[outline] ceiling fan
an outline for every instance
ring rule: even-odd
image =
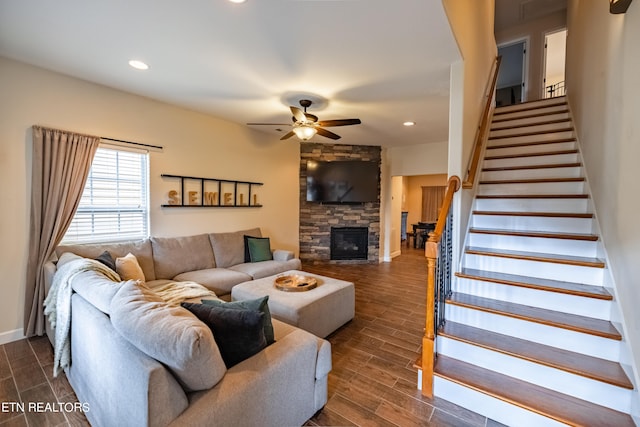
[[[307,112],[307,108],[312,105],[312,101],[307,99],[302,99],[299,102],[303,110],[294,106],[289,106],[293,116],[293,124],[269,123],[247,123],[247,125],[274,125],[293,126],[293,129],[279,139],[284,140],[290,138],[295,134],[299,138],[304,141],[308,140],[316,134],[335,140],[340,139],[339,135],[325,129],[324,127],[344,126],[351,125],[361,124],[361,119],[348,119],[326,120],[319,121],[317,116]]]

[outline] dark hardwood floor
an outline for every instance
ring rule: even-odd
[[[304,265],[304,270],[355,282],[356,295],[356,317],[327,338],[332,343],[333,369],[329,376],[329,399],[326,407],[307,422],[307,426],[487,426],[496,427],[500,424],[441,399],[425,399],[416,388],[417,372],[412,366],[419,353],[424,323],[424,312],[426,264],[422,250],[403,247],[403,254],[389,263],[378,264]],[[78,402],[65,377],[52,378],[53,353],[46,336],[12,342],[0,347],[0,402]],[[0,416],[0,426],[84,426],[89,425],[81,412],[4,411],[11,408],[3,407]]]

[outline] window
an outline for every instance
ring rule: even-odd
[[[79,206],[72,222],[62,242],[66,244],[75,243],[92,243],[146,238],[148,234],[148,153],[100,147],[96,152]]]

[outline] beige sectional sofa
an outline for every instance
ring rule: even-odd
[[[55,251],[57,258],[67,251],[88,258],[96,258],[105,250],[110,252],[114,259],[131,253],[136,256],[148,284],[151,288],[172,281],[193,281],[201,284],[214,291],[219,298],[229,295],[233,286],[253,279],[257,279],[291,270],[300,269],[301,263],[292,252],[283,250],[273,250],[273,260],[254,262],[245,262],[245,251],[244,236],[263,237],[259,227],[235,232],[215,233],[178,237],[151,237],[142,241],[107,244],[73,245],[61,245]],[[51,262],[47,267],[47,277],[51,278],[56,266]]]
[[[327,378],[332,365],[330,343],[303,330],[273,319],[275,342],[243,361],[227,369],[220,361],[218,350],[206,325],[180,307],[166,308],[151,297],[134,281],[113,282],[95,271],[83,271],[73,276],[70,285],[74,292],[71,298],[71,364],[65,372],[80,401],[89,405],[87,417],[93,426],[196,426],[229,425],[291,426],[302,425],[327,402]],[[174,281],[196,281],[222,295],[229,293],[235,284],[297,268],[301,263],[288,251],[274,251],[274,260],[244,263],[244,235],[260,236],[259,228],[231,233],[217,233],[168,238],[152,238],[139,242],[97,245],[60,246],[55,253],[59,256],[68,251],[82,257],[95,258],[107,249],[115,259],[130,253],[136,255],[150,289]],[[45,267],[49,287],[57,267],[52,261]],[[56,333],[48,328],[49,338]],[[129,310],[139,310],[139,316]]]

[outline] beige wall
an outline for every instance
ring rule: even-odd
[[[484,96],[489,78],[497,53],[497,49],[494,36],[494,0],[442,0],[463,58],[463,60],[451,65],[448,172],[449,176],[456,175],[464,180],[480,117],[484,108],[486,101]],[[474,193],[468,190],[461,190],[455,194],[453,210],[454,220],[453,234],[454,244],[453,264],[456,269],[462,248]]]
[[[447,183],[447,174],[435,174],[433,175],[423,175],[407,177],[407,186],[405,195],[406,205],[406,211],[408,211],[408,218],[407,222],[409,231],[411,231],[410,225],[419,222],[421,219],[422,207],[422,186],[445,186]]]
[[[271,237],[274,246],[298,251],[299,145],[293,141],[285,143],[239,125],[202,114],[89,83],[5,59],[0,57],[0,179],[2,183],[5,203],[0,215],[0,230],[4,244],[0,246],[0,269],[3,275],[0,305],[0,341],[15,339],[16,330],[22,330],[23,308],[29,217],[30,177],[30,127],[35,124],[85,133],[164,146],[164,153],[152,152],[150,158],[150,234],[168,236],[193,234],[211,231],[230,231],[259,225],[265,234]],[[166,200],[168,190],[177,187],[174,182],[159,177],[164,173],[264,182],[259,191],[259,200],[265,207],[252,209],[181,208],[175,209],[159,208]]]
[[[638,216],[640,201],[638,194],[638,160],[640,156],[640,86],[637,81],[640,74],[640,56],[637,51],[640,38],[640,2],[633,2],[625,15],[611,15],[608,11],[608,2],[599,2],[570,0],[568,12],[567,65],[567,91],[596,211],[602,234],[602,240],[609,257],[609,268],[615,280],[617,300],[620,306],[625,336],[631,350],[629,355],[623,354],[623,363],[640,366],[640,266],[640,223]],[[640,413],[637,388],[633,411],[637,417]],[[636,370],[636,384],[639,384]]]
[[[560,11],[547,16],[496,32],[495,38],[498,45],[504,44],[512,41],[525,38],[527,39],[528,61],[526,96],[525,100],[529,101],[542,98],[543,83],[544,75],[544,45],[546,33],[565,28],[566,24],[566,11]]]

